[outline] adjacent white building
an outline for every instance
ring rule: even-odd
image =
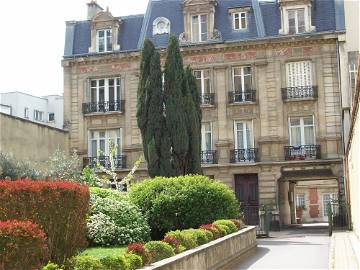
[[[40,97],[35,96],[24,93],[18,92],[9,92],[7,93],[0,93],[0,112],[35,122],[44,124],[49,126],[58,128],[63,129],[64,122],[63,109],[63,96],[57,95],[52,95]]]

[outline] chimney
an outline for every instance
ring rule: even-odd
[[[91,0],[91,2],[89,3],[87,3],[88,8],[87,11],[87,18],[88,20],[92,20],[96,15],[99,12],[103,10],[103,8],[99,5],[97,4],[96,0]]]

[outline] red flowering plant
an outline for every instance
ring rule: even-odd
[[[132,253],[137,255],[141,257],[142,257],[143,265],[145,265],[149,263],[150,261],[150,254],[145,250],[144,245],[143,243],[129,243],[128,246],[127,253]]]
[[[173,247],[176,254],[180,253],[183,249],[182,247],[181,249],[181,245],[180,241],[178,241],[175,237],[171,236],[165,236],[165,237],[162,241],[167,243]]]
[[[38,269],[49,259],[47,240],[45,233],[38,225],[33,223],[30,221],[9,220],[7,221],[0,221],[0,269],[14,270],[19,269],[27,269],[32,270]]]
[[[223,236],[219,230],[216,225],[212,224],[205,224],[200,226],[200,229],[207,230],[213,233],[213,238],[216,239],[217,239]]]

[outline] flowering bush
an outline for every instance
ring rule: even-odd
[[[151,263],[153,263],[163,259],[168,258],[175,255],[174,251],[172,247],[172,246],[167,243],[160,241],[149,241],[151,242],[147,242],[144,246],[145,250],[149,252],[150,253]]]
[[[88,212],[89,204],[89,191],[88,187],[77,183],[22,180],[16,181],[0,181],[0,220],[18,219],[19,220],[31,220],[42,227],[48,238],[48,242],[50,259],[56,263],[62,263],[65,259],[70,257],[76,253],[78,249],[86,246],[86,216]]]
[[[91,216],[102,214],[102,221],[97,222],[94,218],[90,218],[90,222],[88,224],[88,237],[93,243],[105,245],[116,244],[120,245],[127,244],[132,242],[147,241],[150,235],[150,229],[145,218],[142,215],[139,209],[129,201],[125,200],[118,200],[112,197],[103,198],[95,196],[91,206]],[[105,226],[112,229],[104,235],[103,228]],[[116,229],[112,226],[115,225]]]
[[[213,239],[217,239],[221,237],[221,232],[219,232],[219,231],[214,224],[203,224],[205,225],[201,225],[200,228],[204,230],[210,231],[213,235]]]
[[[13,270],[21,269],[26,270],[37,269],[48,260],[48,249],[46,236],[39,226],[29,221],[7,220],[9,221],[0,221],[0,269]]]
[[[132,253],[137,255],[141,257],[142,259],[142,263],[145,265],[149,263],[150,261],[150,254],[145,250],[144,245],[143,243],[130,243],[132,244],[128,244],[127,253],[130,254]]]
[[[175,253],[177,254],[183,251],[184,249],[183,245],[182,247],[180,241],[178,241],[175,237],[169,236],[165,236],[165,237],[162,241],[167,243],[173,247]]]

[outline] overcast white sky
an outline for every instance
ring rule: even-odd
[[[2,11],[0,16],[1,34],[2,36],[0,44],[0,92],[19,91],[39,96],[50,94],[62,94],[63,90],[63,71],[61,65],[61,60],[63,55],[65,31],[65,21],[70,20],[86,20],[87,4],[91,0],[33,0],[29,1],[19,0],[5,0],[0,2]],[[146,9],[148,0],[96,0],[105,9],[107,5],[114,16],[119,16],[144,13]]]

